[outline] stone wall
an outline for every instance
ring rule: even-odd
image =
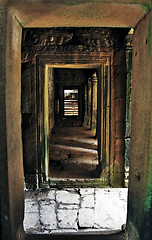
[[[140,239],[150,239],[152,235],[151,228],[152,220],[151,216],[152,202],[152,166],[151,139],[152,139],[151,132],[152,114],[151,110],[152,102],[152,93],[151,89],[152,83],[152,66],[151,68],[152,60],[152,13],[149,13],[137,27],[134,34],[133,39],[133,63],[132,86],[132,115],[131,122],[132,120],[131,133],[130,160],[129,197],[129,207],[128,218],[130,226],[133,228],[136,226],[138,233],[141,237]]]
[[[21,67],[20,62],[21,52],[20,48],[16,48],[21,41],[21,28],[15,18],[8,13],[6,8],[2,7],[0,10],[1,15],[1,23],[0,46],[2,55],[0,67],[1,76],[0,81],[0,97],[2,106],[0,107],[1,129],[0,147],[1,171],[0,173],[1,177],[1,193],[0,191],[1,199],[1,211],[2,233],[2,239],[16,239],[21,232],[23,225],[23,167],[22,150],[21,127],[21,111],[20,107],[21,99],[21,70],[20,72]]]
[[[0,172],[0,180],[1,184],[0,193],[0,203],[1,227],[2,225],[1,234],[7,233],[5,234],[5,235],[7,239],[9,239],[9,235],[8,233],[11,232],[11,223],[9,212],[9,199],[8,178],[8,173],[7,152],[7,142],[6,121],[6,100],[5,102],[6,94],[6,33],[7,13],[7,8],[4,6],[0,6],[0,33],[1,31],[0,38],[0,49],[2,56],[0,59],[0,71],[1,75],[0,80],[0,120],[1,124],[0,125],[0,130],[1,134],[0,141],[0,165],[1,163]],[[7,219],[4,217],[7,216]]]

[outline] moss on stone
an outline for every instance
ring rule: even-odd
[[[124,187],[124,175],[123,177],[124,173],[124,169],[117,163],[117,165],[115,162],[114,167],[112,164],[110,167],[110,186],[113,187]],[[122,173],[123,171],[123,175]]]

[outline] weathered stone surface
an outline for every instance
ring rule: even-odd
[[[51,189],[48,191],[40,191],[38,195],[38,201],[39,199],[43,199],[47,198],[51,200],[55,200],[55,190]]]
[[[85,208],[81,208],[79,211],[79,224],[80,228],[85,227],[87,228],[95,226],[94,225],[94,209]]]
[[[77,223],[77,217],[78,211],[76,210],[58,210],[57,212],[58,224],[59,228],[72,229],[76,229],[78,228]]]
[[[32,213],[28,212],[27,212],[24,219],[24,228],[27,229],[33,228],[37,229],[39,226],[39,214],[35,212]]]
[[[37,199],[38,191],[34,190],[36,191],[30,190],[26,190],[25,188],[24,194],[25,198],[25,202],[27,199],[27,201],[32,200],[33,201],[37,201]]]
[[[66,203],[75,204],[79,204],[79,195],[75,193],[70,192],[62,190],[61,191],[57,191],[56,194],[56,201],[59,203]]]
[[[82,199],[81,204],[81,208],[93,208],[94,206],[94,195],[85,195],[87,196],[83,196]]]
[[[25,199],[25,212],[30,213],[38,213],[38,207],[37,202],[33,200],[33,201],[30,199]]]
[[[127,205],[127,194],[128,190],[120,188],[114,189],[108,188],[110,189],[77,189],[61,190],[61,195],[59,194],[59,190],[52,189],[49,191],[44,191],[40,192],[36,191],[32,192],[26,192],[25,207],[25,214],[24,227],[27,233],[44,233],[48,234],[70,232],[82,232],[86,231],[89,232],[93,231],[112,230],[120,230],[122,225],[126,223]],[[76,204],[73,203],[73,200],[75,200],[75,196],[79,197],[80,202]],[[64,195],[65,192],[67,203],[61,203]],[[58,191],[58,197],[59,203],[56,199]],[[50,199],[55,197],[55,200]]]
[[[94,194],[94,188],[81,188],[80,190],[80,194],[81,196],[90,194]]]
[[[123,201],[127,202],[128,194],[128,188],[123,188],[125,189],[120,189],[119,195],[121,200],[125,200]]]
[[[56,229],[57,227],[57,222],[55,210],[55,202],[49,202],[43,201],[41,202],[40,203],[40,220],[42,225],[46,227],[46,226],[50,229]]]
[[[96,191],[95,198],[95,222],[94,226],[95,228],[99,228],[115,230],[121,230],[122,223],[125,224],[126,222],[126,204],[122,201],[120,201],[119,194],[119,189],[118,191],[110,189],[105,190],[103,189],[98,189],[100,190]]]
[[[31,7],[31,1],[30,5],[26,4],[20,10],[20,6],[18,3],[15,7],[15,14],[20,23],[21,22],[25,28],[32,27],[46,27],[50,26],[54,27],[67,26],[76,27],[80,26],[84,27],[89,26],[94,26],[101,27],[99,26],[118,27],[135,27],[139,21],[139,20],[143,18],[146,12],[145,8],[143,8],[137,4],[133,5],[134,4],[120,4],[121,0],[118,5],[110,1],[110,6],[108,3],[100,1],[95,2],[89,1],[85,1],[77,4],[69,3],[63,4],[59,4],[51,2],[51,4],[36,4]],[[117,13],[119,8],[119,14]],[[130,16],[130,18],[127,17]]]

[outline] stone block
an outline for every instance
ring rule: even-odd
[[[81,208],[94,208],[94,195],[85,195],[87,196],[83,196],[81,202]]]
[[[120,195],[119,191],[114,190],[114,193],[112,189],[105,190],[101,190],[103,189],[96,191],[95,200],[96,198],[95,207],[95,222],[94,227],[97,228],[107,229],[114,230],[121,230],[121,226],[126,223],[126,219],[125,210],[126,202],[120,201],[120,199],[119,195]]]
[[[46,227],[48,228],[46,229],[56,229],[57,227],[57,222],[56,215],[55,202],[42,201],[41,203],[40,201],[40,218],[41,224]]]
[[[94,226],[94,209],[85,208],[81,208],[80,210],[79,208],[79,213],[78,217],[79,225],[80,228],[84,227],[89,228]]]
[[[58,224],[59,228],[72,229],[76,229],[78,228],[77,224],[77,220],[78,210],[58,210],[57,213]]]
[[[33,212],[38,213],[38,205],[36,201],[29,199],[25,199],[25,212],[28,213],[35,213]]]
[[[94,188],[81,188],[80,190],[80,194],[81,196],[86,195],[94,194]]]
[[[34,212],[32,213],[26,212],[25,215],[24,222],[23,220],[24,229],[26,230],[31,228],[36,229],[39,227],[39,217],[38,213]]]
[[[127,202],[128,194],[128,188],[122,188],[120,192],[120,200],[125,200],[123,201]]]
[[[65,190],[61,190],[63,191],[57,191],[56,194],[56,200],[58,203],[62,203],[64,204],[68,203],[73,204],[79,204],[79,195],[76,193],[69,192]]]

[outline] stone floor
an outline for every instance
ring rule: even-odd
[[[55,189],[44,190],[30,191],[25,191],[25,209],[24,228],[26,233],[39,234],[48,234],[71,233],[84,233],[110,231],[123,230],[121,229],[125,227],[127,210],[127,195],[128,191],[127,188],[108,188],[104,189],[94,188],[76,188],[72,189],[61,189],[63,190]]]
[[[70,179],[74,178],[79,179],[87,179],[96,178],[95,170],[98,164],[97,138],[96,140],[94,130],[90,130],[89,127],[80,127],[54,127],[50,140],[49,147],[50,165],[49,163],[50,169],[49,174],[51,178],[63,178]]]

